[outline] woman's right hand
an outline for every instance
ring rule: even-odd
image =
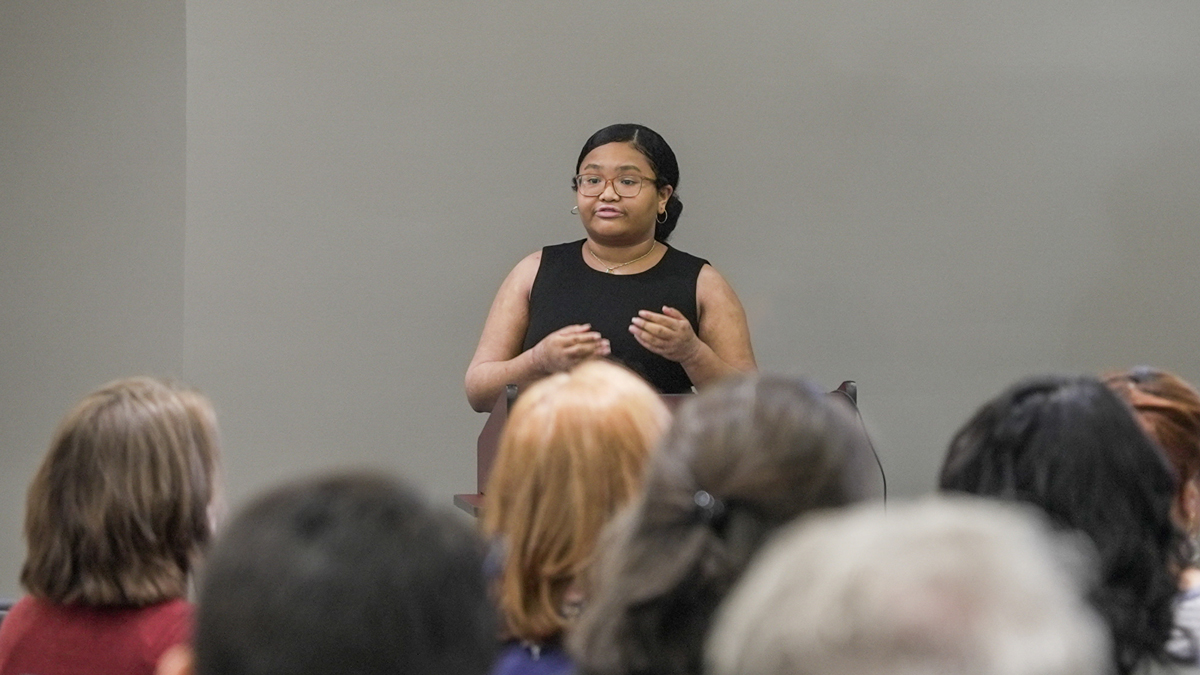
[[[531,349],[531,355],[537,367],[548,374],[567,370],[587,359],[608,356],[611,352],[609,340],[603,338],[599,332],[592,331],[590,324],[577,324],[564,327],[546,336]]]
[[[465,378],[465,387],[468,400],[474,411],[483,412],[491,410],[508,383],[523,386],[552,373],[566,370],[587,359],[608,356],[611,352],[609,342],[587,324],[570,325],[551,333],[529,349],[524,349],[524,341],[529,325],[529,296],[540,265],[541,250],[527,256],[509,273],[496,295]]]

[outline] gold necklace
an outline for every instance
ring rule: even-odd
[[[618,269],[637,262],[649,256],[656,249],[657,241],[652,241],[652,245],[646,253],[636,258],[623,263],[613,265],[608,261],[601,258],[591,249],[590,244],[585,243],[585,247],[595,260],[605,267],[607,274],[613,274],[614,270]]]

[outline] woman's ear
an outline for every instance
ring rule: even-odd
[[[171,647],[164,652],[157,662],[155,675],[193,675],[194,665],[194,656],[191,648],[187,645],[179,644]]]
[[[659,201],[659,213],[665,212],[667,201],[668,203],[670,197],[673,193],[673,186],[667,185],[658,189]]]

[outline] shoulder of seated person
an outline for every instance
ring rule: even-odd
[[[1132,675],[1200,675],[1200,666],[1194,664],[1190,664],[1170,662],[1161,662],[1154,659],[1146,658],[1132,671]]]

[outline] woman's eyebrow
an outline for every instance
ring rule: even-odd
[[[634,171],[641,173],[640,167],[633,165],[624,165],[617,167],[618,171]],[[604,167],[594,163],[582,166],[581,170],[603,170]]]

